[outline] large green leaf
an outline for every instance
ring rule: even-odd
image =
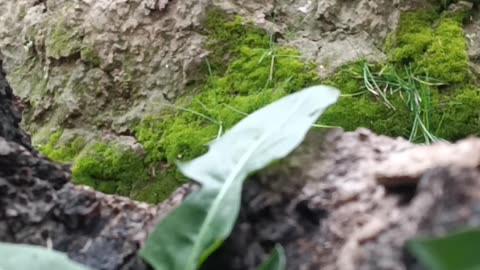
[[[63,253],[41,247],[19,244],[12,244],[0,243],[0,270],[55,270],[59,269],[64,270],[89,270],[89,268],[68,259],[68,257]]]
[[[475,229],[473,230],[468,230],[456,233],[440,238],[435,238],[417,239],[413,240],[408,243],[408,248],[411,253],[416,256],[419,261],[429,270],[480,270],[480,229]]]
[[[339,95],[339,90],[324,86],[314,86],[285,97],[253,113],[241,121],[217,140],[210,144],[209,151],[204,155],[192,161],[178,164],[180,169],[184,175],[202,184],[202,189],[198,192],[191,194],[184,202],[159,224],[147,241],[145,246],[140,252],[141,256],[157,270],[194,270],[216,249],[231,232],[239,212],[242,184],[247,175],[264,167],[274,160],[285,157],[301,143],[310,128],[327,107],[335,103]]]
[[[286,266],[286,262],[285,253],[283,248],[281,245],[277,245],[274,250],[272,254],[257,270],[284,270]]]

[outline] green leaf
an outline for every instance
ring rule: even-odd
[[[218,139],[210,144],[209,151],[204,155],[189,162],[178,164],[181,171],[186,176],[199,182],[202,186],[201,190],[188,196],[186,200],[158,225],[147,241],[145,246],[140,252],[141,256],[157,270],[195,270],[231,233],[239,211],[242,186],[244,180],[249,174],[262,168],[275,160],[285,157],[301,143],[310,128],[327,107],[335,103],[339,95],[339,90],[324,86],[314,86],[285,97],[249,115]]]
[[[65,270],[89,270],[89,268],[73,261],[68,258],[66,254],[41,247],[19,244],[12,244],[0,243],[0,270],[54,270],[58,269]]]
[[[473,230],[468,230],[451,234],[441,238],[434,238],[416,239],[409,242],[407,246],[409,251],[428,269],[433,270],[480,270],[480,229],[475,229]]]
[[[257,270],[284,270],[286,267],[286,262],[285,253],[283,248],[281,245],[277,245],[274,250],[272,254]]]

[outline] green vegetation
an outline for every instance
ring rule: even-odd
[[[128,196],[130,195],[132,185],[136,181],[141,181],[147,177],[147,171],[141,158],[131,150],[127,149],[122,149],[121,147],[106,143],[97,143],[87,150],[85,156],[80,156],[76,161],[72,171],[74,178],[77,183],[86,184],[108,193],[113,193]]]
[[[410,138],[412,141],[429,143],[438,139],[455,140],[471,135],[480,135],[480,121],[479,117],[480,99],[479,89],[473,83],[469,72],[465,41],[462,26],[463,16],[445,13],[441,14],[435,11],[415,11],[402,14],[395,40],[387,39],[388,55],[388,63],[371,65],[361,61],[350,64],[342,68],[328,82],[341,89],[344,97],[323,116],[323,124],[340,126],[349,131],[361,126],[366,127],[380,134]]]
[[[422,73],[447,83],[464,83],[468,76],[468,59],[466,51],[466,45],[462,26],[463,16],[450,16],[444,15],[439,18],[439,14],[433,11],[419,11],[415,12],[407,12],[402,15],[397,34],[397,47],[393,50],[389,56],[390,61],[398,65],[413,65],[416,73]],[[436,28],[432,25],[439,24]]]
[[[212,51],[205,66],[205,77],[203,81],[194,85],[186,96],[179,99],[172,105],[165,105],[162,114],[146,118],[134,127],[136,139],[145,147],[146,155],[142,156],[103,142],[79,156],[74,169],[74,176],[77,182],[93,185],[102,191],[127,195],[135,199],[151,202],[159,202],[186,179],[178,173],[174,165],[177,160],[189,160],[206,152],[208,143],[215,139],[250,113],[290,93],[319,82],[314,64],[306,62],[295,49],[277,45],[273,36],[255,27],[238,16],[229,16],[213,8],[206,21],[207,31],[211,41],[208,46]],[[441,13],[437,11],[415,11],[402,14],[397,33],[389,35],[385,47],[388,51],[388,59],[386,63],[371,64],[361,61],[348,64],[338,70],[335,75],[322,82],[336,87],[342,91],[342,96],[337,104],[324,113],[321,124],[329,126],[340,126],[347,130],[366,127],[380,134],[405,137],[420,143],[429,143],[438,139],[456,140],[480,132],[479,108],[480,104],[480,94],[469,73],[465,42],[462,27],[463,14]],[[56,160],[71,161],[76,151],[56,148],[55,135],[50,143],[41,150]],[[81,54],[85,61],[95,54],[85,48]],[[128,165],[122,162],[129,159]]]
[[[124,195],[139,200],[153,203],[158,202],[166,198],[180,183],[171,175],[168,172],[159,170],[158,174],[154,172],[153,167],[149,167],[141,155],[126,146],[121,146],[112,142],[97,142],[86,150],[75,160],[75,164],[72,170],[74,181],[79,184],[84,184],[106,193]]]
[[[216,46],[215,53],[209,60],[210,73],[208,77],[193,98],[187,97],[179,99],[173,106],[167,107],[162,116],[148,118],[135,128],[137,138],[147,151],[146,162],[150,164],[164,163],[173,164],[177,160],[189,160],[206,152],[208,143],[212,141],[247,115],[260,108],[287,94],[313,84],[318,81],[315,74],[314,66],[303,62],[298,52],[289,48],[273,48],[273,44],[267,33],[258,30],[243,22],[241,18],[235,17],[225,23],[220,23],[216,20],[228,20],[214,9],[209,17],[208,23],[213,42],[208,46]],[[170,179],[176,183],[185,179],[172,168],[170,173]],[[230,61],[225,61],[221,54],[230,56]],[[226,66],[225,70],[218,67]]]
[[[45,155],[54,160],[61,162],[72,162],[75,158],[82,150],[85,146],[85,141],[83,137],[78,137],[67,143],[63,144],[59,144],[59,141],[63,133],[62,129],[50,135],[50,141],[45,145],[39,147],[39,150]]]
[[[445,235],[441,237],[431,238],[418,238],[407,242],[407,249],[415,256],[425,269],[436,269],[440,270],[459,269],[480,269],[480,259],[476,250],[478,250],[480,238],[480,230],[477,228],[468,228]]]
[[[140,252],[141,256],[156,270],[194,270],[199,268],[204,262],[223,242],[232,232],[240,211],[243,181],[252,173],[287,155],[300,145],[311,127],[326,109],[337,101],[340,93],[337,89],[323,86],[314,86],[283,98],[249,115],[213,143],[207,153],[191,161],[180,163],[179,168],[183,174],[201,184],[201,189],[191,194],[163,220],[157,225]],[[282,250],[277,250],[277,255],[259,269],[286,269]]]

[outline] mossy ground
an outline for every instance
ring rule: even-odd
[[[93,185],[102,191],[127,195],[139,200],[157,202],[164,199],[184,180],[176,170],[174,165],[176,160],[189,160],[205,152],[209,143],[248,114],[292,92],[320,82],[316,75],[315,65],[305,62],[295,49],[276,45],[273,38],[239,17],[229,17],[214,9],[209,15],[206,24],[212,42],[208,45],[212,50],[205,72],[206,76],[202,83],[193,87],[188,95],[177,100],[173,106],[166,107],[162,114],[149,117],[134,127],[136,139],[144,146],[146,154],[143,158],[132,152],[107,143],[100,143],[76,159],[73,172],[76,182]],[[429,108],[421,111],[422,117],[429,120],[428,127],[437,136],[444,139],[455,140],[480,132],[479,112],[480,98],[478,88],[473,84],[468,69],[468,62],[462,27],[462,15],[442,14],[437,11],[419,11],[402,14],[398,32],[387,40],[388,63],[370,65],[361,61],[344,66],[332,77],[322,82],[339,88],[343,94],[338,103],[330,108],[321,118],[321,123],[353,130],[359,127],[367,127],[380,134],[408,137],[411,132],[415,114],[399,91],[387,97],[396,110],[390,109],[377,97],[364,89],[365,67],[369,67],[378,79],[393,80],[385,74],[396,74],[395,80],[404,80],[416,87],[419,83],[410,81],[416,78],[433,78],[444,83],[442,86],[435,84],[428,85]],[[57,158],[66,160],[71,154],[58,154]],[[54,153],[46,146],[44,152]]]

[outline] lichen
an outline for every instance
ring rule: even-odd
[[[92,48],[88,47],[85,47],[81,49],[80,53],[82,61],[86,62],[85,63],[95,67],[99,66],[101,64],[101,60],[96,51]]]
[[[74,29],[69,29],[65,23],[64,19],[60,19],[47,37],[46,40],[46,53],[47,57],[51,57],[57,59],[70,56],[76,53],[79,53],[82,48],[82,42],[76,30]]]

